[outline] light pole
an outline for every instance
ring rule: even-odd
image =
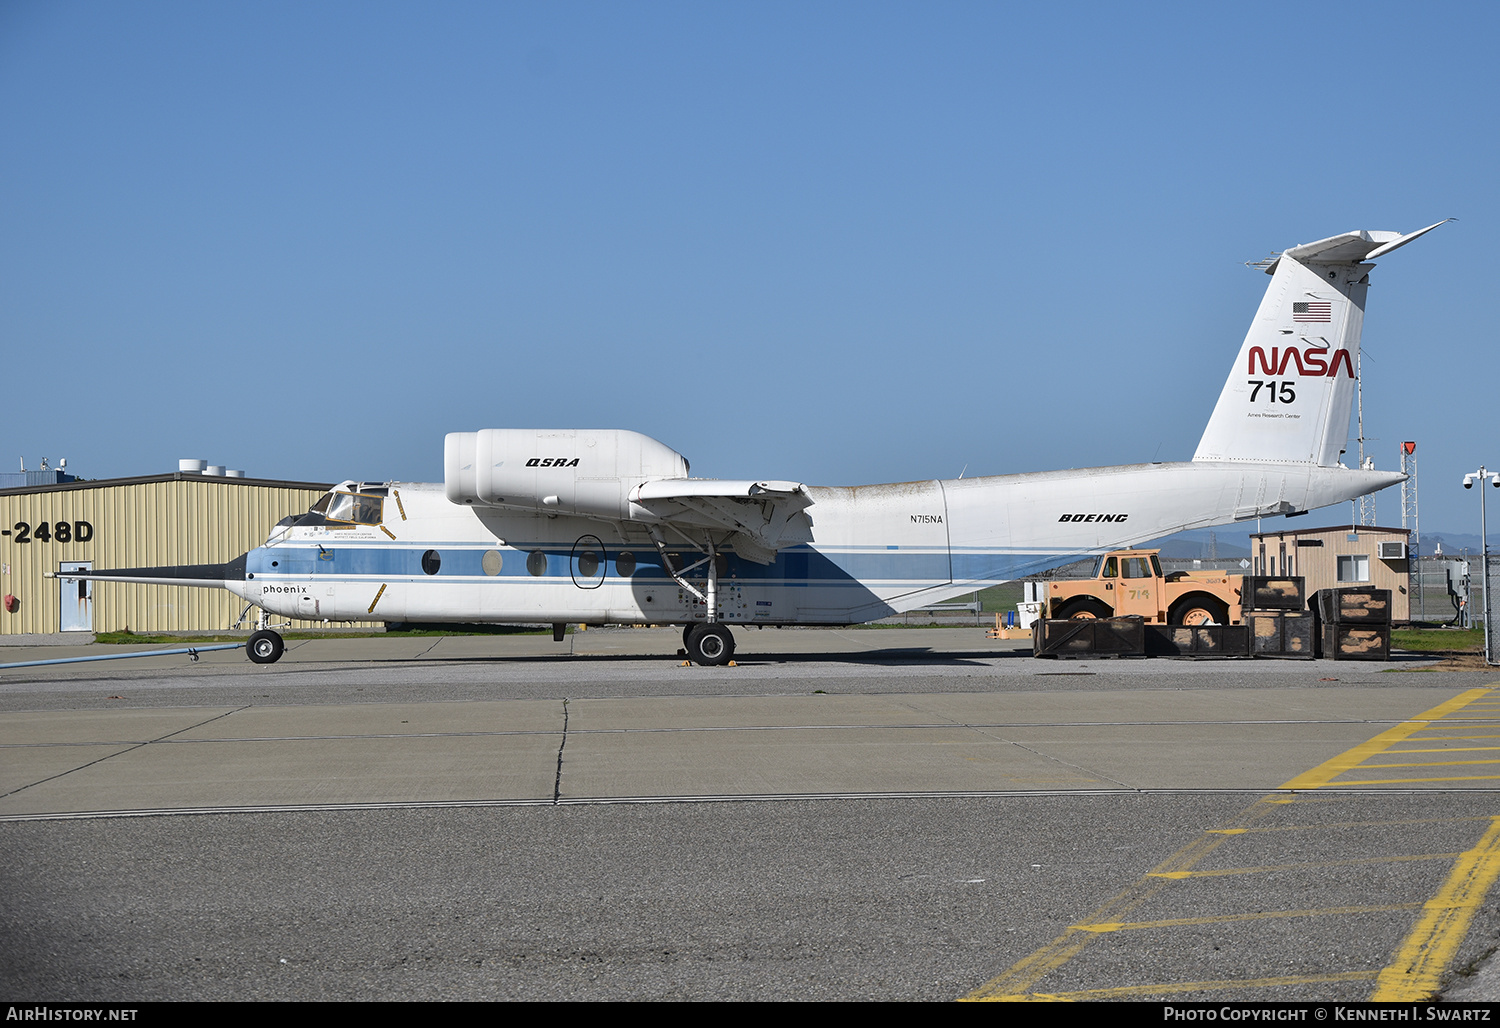
[[[1472,488],[1476,480],[1481,484],[1481,537],[1482,612],[1484,627],[1484,650],[1486,663],[1493,663],[1490,632],[1490,601],[1488,587],[1489,578],[1486,509],[1485,497],[1482,490],[1482,486],[1487,479],[1495,488],[1500,488],[1500,473],[1489,472],[1483,465],[1477,471],[1464,476],[1463,485],[1466,490]]]

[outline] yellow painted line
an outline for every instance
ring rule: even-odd
[[[1280,911],[1261,911],[1246,913],[1156,920],[1152,921],[1082,924],[1071,926],[1081,931],[1097,933],[1109,933],[1118,931],[1277,919],[1387,912],[1420,909],[1424,904],[1413,902],[1400,904],[1353,906]]]
[[[1486,765],[1500,764],[1500,759],[1470,759],[1468,760],[1389,763],[1368,763],[1362,766],[1368,768],[1396,768]]]
[[[1500,746],[1482,746],[1478,747],[1438,747],[1407,749],[1391,749],[1386,753],[1395,754],[1420,753],[1448,753],[1471,752],[1489,752],[1500,751]]]
[[[1387,729],[1366,742],[1285,783],[1281,788],[1295,790],[1315,789],[1330,784],[1334,779],[1350,770],[1370,757],[1428,727],[1431,722],[1454,712],[1492,692],[1489,687],[1468,690],[1414,718]]]
[[[1422,742],[1449,741],[1473,741],[1500,738],[1500,734],[1493,735],[1438,736],[1428,737],[1413,736],[1411,741]]]
[[[1069,926],[1057,939],[1018,962],[1005,972],[975,989],[962,999],[969,1001],[992,1001],[1025,998],[1033,985],[1057,968],[1070,961],[1101,933]],[[1170,886],[1170,880],[1158,876],[1177,871],[1189,870],[1234,836],[1225,834],[1211,835],[1205,831],[1153,869],[1158,878],[1146,874],[1084,918],[1083,923],[1094,925],[1125,923],[1124,914],[1139,907]],[[1268,797],[1252,804],[1239,814],[1240,827],[1249,827],[1253,822],[1273,813],[1281,797]]]
[[[403,521],[407,520],[407,516],[405,515],[404,508],[398,489],[393,489],[392,492],[398,506],[398,510]]]
[[[1436,824],[1446,824],[1477,821],[1490,821],[1490,816],[1465,816],[1461,817],[1417,819],[1332,822],[1320,824],[1290,825],[1252,828],[1240,830],[1232,830],[1237,834],[1246,833],[1250,834],[1307,831],[1360,827],[1399,827]],[[1211,832],[1217,832],[1223,830],[1207,830]]]
[[[1418,783],[1456,782],[1465,781],[1493,781],[1500,780],[1500,776],[1452,776],[1450,777],[1417,777],[1367,780],[1352,780],[1335,783],[1338,787],[1353,786],[1382,785],[1400,785]]]
[[[1338,777],[1390,746],[1403,741],[1433,722],[1493,693],[1493,688],[1470,689],[1407,721],[1401,723],[1281,785],[1279,792],[1264,797],[1242,811],[1232,828],[1251,828],[1254,822],[1274,811],[1275,807],[1300,799],[1283,795],[1286,790],[1313,790],[1332,783]],[[1032,986],[1060,966],[1070,961],[1102,933],[1069,927],[1063,934],[962,998],[969,1001],[987,1001],[1025,999]],[[1170,872],[1189,871],[1221,845],[1234,837],[1230,834],[1205,832],[1098,908],[1082,923],[1097,924],[1125,923],[1122,915],[1139,907],[1170,885],[1170,879],[1159,877]]]
[[[1500,728],[1500,719],[1489,718],[1450,717],[1444,719],[1441,723],[1433,725],[1430,729],[1436,731],[1462,729],[1474,729],[1479,730]]]
[[[389,536],[392,540],[396,540],[396,536],[383,524],[379,526],[382,531]]]
[[[1495,818],[1477,844],[1458,859],[1450,876],[1438,893],[1424,905],[1424,913],[1398,951],[1396,958],[1381,973],[1370,999],[1375,1002],[1419,1001],[1434,994],[1443,972],[1464,938],[1473,915],[1500,873],[1500,818]]]
[[[1286,976],[1257,979],[1214,980],[1178,983],[1165,983],[1086,990],[1005,998],[1010,1000],[1033,1001],[1082,1001],[1170,994],[1174,993],[1267,988],[1295,985],[1362,981],[1377,978],[1378,971],[1357,971],[1315,976]]]
[[[1337,861],[1297,863],[1200,871],[1181,871],[1158,874],[1150,873],[1147,877],[1161,877],[1175,879],[1218,877],[1306,869],[1439,860],[1450,860],[1460,855],[1456,853],[1440,853],[1438,854],[1402,855],[1379,857],[1355,858]]]
[[[373,613],[376,605],[382,596],[386,588],[386,584],[382,584],[367,610],[367,613]]]

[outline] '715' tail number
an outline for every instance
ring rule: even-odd
[[[1266,390],[1269,403],[1293,403],[1296,397],[1292,381],[1258,380],[1248,380],[1248,384],[1252,387],[1251,402],[1255,402],[1262,389]]]

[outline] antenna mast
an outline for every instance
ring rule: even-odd
[[[1356,368],[1358,448],[1359,467],[1363,470],[1373,470],[1373,458],[1367,464],[1364,447],[1365,439],[1363,429],[1362,381],[1362,347],[1356,354]],[[1359,497],[1357,518],[1359,526],[1374,526],[1376,522],[1375,496],[1371,493]]]

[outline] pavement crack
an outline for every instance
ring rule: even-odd
[[[4,793],[0,793],[0,799],[7,798],[34,787],[59,779],[68,775],[149,745],[165,741],[184,732],[189,731],[248,708],[249,704],[214,715],[199,722],[168,733],[157,738],[144,741],[79,765],[62,772],[26,784]]]
[[[981,735],[989,736],[1024,750],[1046,761],[1052,762],[1086,775],[1095,777],[1132,791],[1140,791],[1128,783],[1116,779],[1097,770],[1085,767],[1063,759],[1030,745],[995,734],[973,725],[966,726]]]
[[[553,805],[560,803],[560,792],[564,750],[567,742],[568,722],[569,715],[567,698],[563,698],[563,721],[562,736],[558,750],[554,786]]]
[[[424,657],[435,649],[439,644],[443,642],[446,637],[439,636],[427,647],[409,659],[418,660]]]

